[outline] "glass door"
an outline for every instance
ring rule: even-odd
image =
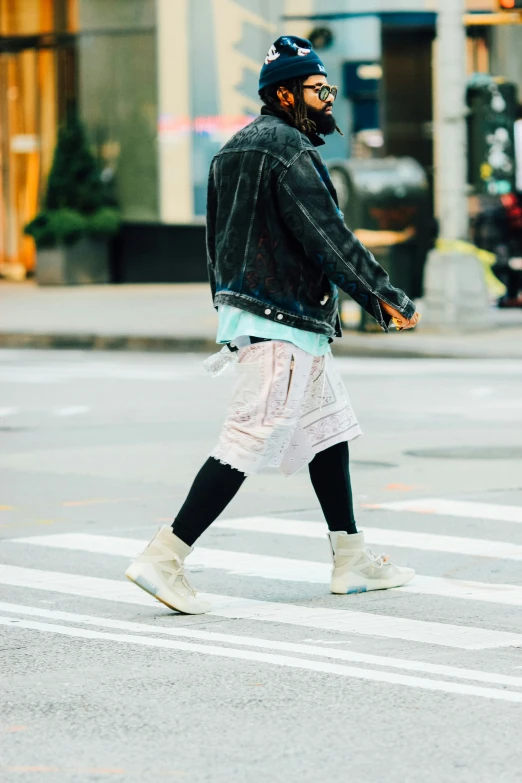
[[[35,250],[33,240],[23,234],[23,228],[36,214],[41,202],[42,192],[52,161],[58,127],[75,101],[76,93],[74,36],[71,35],[71,25],[77,23],[72,12],[76,4],[69,0],[0,0],[0,277],[22,279],[35,267]]]
[[[1,205],[0,256],[2,266],[12,268],[3,270],[7,276],[24,277],[24,270],[31,271],[34,265],[34,249],[32,241],[23,235],[23,227],[37,211],[41,163],[42,143],[38,86],[38,65],[39,53],[35,50],[28,50],[17,53],[0,53],[0,138],[1,184],[0,201]],[[52,137],[48,142],[53,143]]]

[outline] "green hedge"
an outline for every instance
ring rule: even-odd
[[[49,177],[43,208],[37,216],[24,227],[25,233],[33,237],[38,248],[47,248],[63,244],[68,245],[73,244],[83,237],[109,237],[114,235],[120,230],[121,216],[114,196],[109,186],[102,182],[96,162],[89,148],[83,127],[77,118],[71,118],[66,126],[60,130]]]
[[[116,208],[105,207],[89,215],[83,215],[78,211],[66,208],[40,212],[35,219],[25,226],[25,233],[34,238],[37,248],[41,249],[53,247],[59,245],[72,245],[83,237],[109,237],[114,235],[118,232],[121,222],[121,215]]]

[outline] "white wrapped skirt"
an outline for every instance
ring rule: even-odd
[[[253,344],[240,349],[236,366],[238,379],[218,442],[211,456],[247,475],[253,474],[265,467],[278,467],[284,475],[291,475],[310,462],[317,453],[343,441],[349,441],[362,434],[354,413],[346,390],[331,353],[321,357],[314,357],[290,343],[281,341],[267,341]]]

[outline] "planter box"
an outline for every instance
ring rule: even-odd
[[[85,238],[72,245],[46,249],[39,249],[37,253],[36,278],[39,285],[69,285],[102,284],[110,282],[109,253],[109,245],[108,240]]]

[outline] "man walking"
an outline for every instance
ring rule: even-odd
[[[259,93],[264,105],[260,116],[233,137],[213,159],[209,176],[207,218],[208,268],[214,303],[219,313],[218,340],[229,357],[236,356],[239,379],[217,445],[201,469],[171,527],[162,526],[140,557],[128,568],[125,576],[169,607],[192,615],[210,611],[210,605],[197,597],[184,572],[184,561],[198,538],[227,506],[248,476],[267,466],[278,467],[288,476],[306,465],[328,526],[333,560],[331,592],[342,594],[397,587],[413,579],[414,569],[396,566],[385,556],[375,556],[365,545],[363,533],[356,530],[350,481],[348,441],[362,434],[330,351],[330,342],[341,336],[336,287],[351,295],[386,331],[392,317],[400,330],[415,326],[419,317],[406,294],[392,286],[386,273],[345,225],[329,175],[316,148],[324,143],[320,137],[338,131],[332,109],[338,88],[328,85],[326,69],[308,40],[287,36],[279,38],[269,51],[261,71]]]

